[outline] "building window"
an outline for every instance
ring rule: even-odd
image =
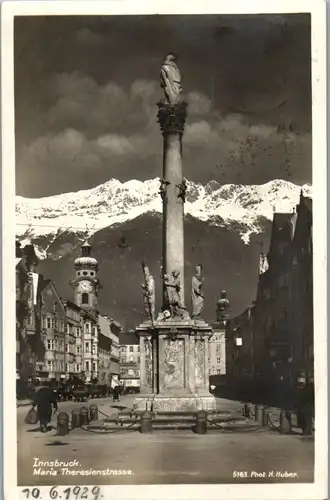
[[[78,356],[80,353],[80,346],[77,346],[76,348],[77,352],[76,350]]]
[[[50,350],[51,348],[51,341],[49,340],[47,340],[47,349]]]
[[[85,362],[86,370],[87,371],[89,371],[89,361],[87,361]]]
[[[92,353],[95,354],[96,352],[96,344],[94,343],[92,343]]]
[[[68,372],[68,364],[65,364],[65,371]]]
[[[90,331],[90,327],[89,323],[85,323],[85,333],[89,333]]]
[[[89,342],[86,342],[85,345],[85,351],[88,352],[89,352]]]
[[[68,344],[65,344],[65,352],[68,353]]]
[[[216,372],[216,374],[220,375],[221,373],[221,369],[217,369]]]
[[[76,329],[76,336],[79,337],[80,337],[81,331],[80,333],[80,329],[78,326]]]
[[[216,348],[216,352],[217,354],[221,353],[221,345],[217,345]]]
[[[79,372],[80,372],[80,366],[78,363],[76,366],[76,371]]]
[[[82,293],[82,299],[81,303],[84,304],[88,304],[89,302],[89,298],[88,293]]]
[[[68,324],[66,324],[66,333],[69,334],[70,334],[70,325]]]
[[[52,328],[52,323],[51,318],[48,317],[47,320],[47,328],[50,329]]]
[[[217,359],[217,364],[220,364],[221,362],[221,358],[219,357],[215,358]]]
[[[92,364],[92,370],[95,371],[96,371],[96,364],[94,361]]]
[[[130,346],[129,348],[129,352],[134,352],[134,346]]]

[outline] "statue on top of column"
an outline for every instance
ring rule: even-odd
[[[203,309],[204,305],[204,295],[203,290],[204,278],[202,275],[202,265],[200,264],[196,266],[196,273],[194,277],[193,275],[192,282],[192,317],[199,317]]]
[[[174,105],[178,103],[180,99],[180,95],[182,90],[181,84],[182,80],[180,72],[178,67],[176,63],[177,59],[177,55],[173,53],[168,53],[166,56],[161,68],[160,79],[160,84],[164,91],[166,104]]]
[[[143,290],[143,297],[144,307],[147,315],[153,323],[155,315],[155,282],[154,278],[150,272],[148,267],[142,262],[142,267],[144,275],[144,282],[141,286]]]

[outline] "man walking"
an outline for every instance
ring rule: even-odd
[[[117,385],[114,387],[113,398],[113,402],[119,402],[120,391],[120,387],[121,386]]]
[[[40,429],[43,433],[47,432],[49,424],[51,420],[52,410],[52,406],[56,412],[58,408],[55,393],[47,382],[37,388],[34,397],[33,407],[37,406],[38,419],[40,423]]]
[[[305,377],[301,377],[298,381],[298,400],[297,409],[298,425],[302,430],[304,435],[311,435],[313,430],[314,408],[314,384],[313,377],[309,377],[307,381]]]

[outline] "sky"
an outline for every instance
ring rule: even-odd
[[[16,191],[18,195],[34,198],[91,188],[114,178],[123,182],[133,178],[143,180],[160,176],[162,169],[162,138],[156,118],[157,103],[163,96],[159,83],[159,72],[165,53],[172,51],[178,53],[178,65],[183,77],[183,94],[188,103],[188,114],[183,142],[183,174],[189,180],[205,183],[213,179],[223,184],[262,184],[278,177],[299,184],[312,183],[311,106],[311,49],[310,16],[306,14],[283,16],[144,16],[16,17],[15,22],[15,125],[16,147]]]

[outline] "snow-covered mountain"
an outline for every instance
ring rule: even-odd
[[[92,189],[31,200],[17,195],[16,202],[16,234],[22,240],[46,237],[49,242],[53,241],[65,230],[83,235],[87,229],[89,236],[104,228],[124,223],[146,213],[163,211],[159,194],[159,177],[145,182],[134,180],[122,183],[114,178]],[[238,232],[245,243],[249,242],[251,234],[262,231],[262,221],[266,220],[271,221],[274,212],[291,212],[298,202],[301,187],[283,180],[274,180],[262,185],[237,185],[233,184],[221,185],[217,181],[212,181],[205,185],[188,181],[188,186],[185,213],[213,225],[224,227]],[[302,187],[305,194],[311,196],[312,189],[309,184]],[[47,248],[39,248],[41,257],[46,257]]]

